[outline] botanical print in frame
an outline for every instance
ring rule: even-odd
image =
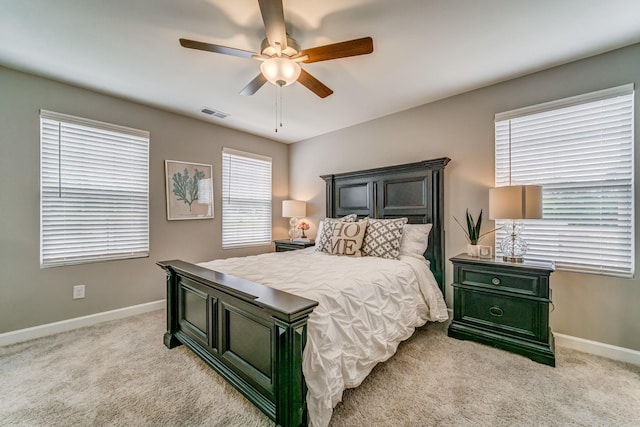
[[[167,220],[205,219],[213,218],[213,196],[212,165],[169,160],[165,160],[166,193],[167,199]]]

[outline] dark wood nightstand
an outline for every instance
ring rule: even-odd
[[[455,338],[472,340],[526,356],[535,361],[555,367],[554,340],[553,335],[549,327],[549,306],[551,299],[549,284],[549,276],[555,269],[554,263],[548,262],[527,261],[520,263],[505,262],[500,259],[481,259],[461,254],[450,259],[454,268],[454,318],[448,329],[448,335]]]
[[[282,252],[295,250],[307,248],[315,245],[315,241],[305,242],[295,242],[287,239],[285,240],[274,240],[276,252]]]

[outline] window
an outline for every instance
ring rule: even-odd
[[[41,160],[40,165],[40,266],[47,267],[148,256],[149,246],[148,160],[149,133],[62,114],[41,110],[40,115]]]
[[[270,244],[272,237],[272,163],[271,158],[230,149],[224,147],[222,155],[222,245],[223,249]]]
[[[554,259],[558,270],[632,277],[634,273],[634,186],[633,182],[634,116],[634,95],[633,84],[614,88],[504,113],[497,114],[495,124],[496,152],[496,186],[528,184],[543,185],[543,220],[528,220],[522,235],[529,245],[527,258]],[[496,241],[500,242],[506,233],[502,230],[496,234]]]

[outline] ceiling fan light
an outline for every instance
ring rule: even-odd
[[[273,84],[281,86],[286,86],[291,84],[297,80],[301,72],[301,68],[299,64],[287,58],[281,57],[274,57],[266,60],[261,63],[260,68],[262,73],[267,80]]]

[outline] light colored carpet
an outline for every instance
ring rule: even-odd
[[[416,332],[387,363],[379,364],[360,387],[345,392],[343,402],[336,406],[331,426],[640,426],[640,368],[563,348],[557,348],[557,368],[552,368],[533,362],[526,358],[478,344],[447,338],[445,324],[429,324]],[[186,348],[166,349],[163,345],[164,311],[158,311],[6,347],[0,348],[0,426],[250,426],[273,426],[272,422]]]

